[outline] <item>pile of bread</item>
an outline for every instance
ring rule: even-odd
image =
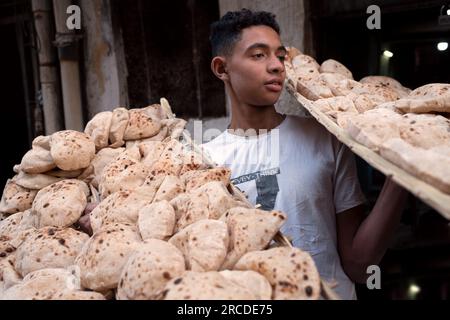
[[[3,219],[0,223],[0,299],[265,299],[318,299],[320,295],[320,278],[312,259],[308,254],[298,249],[280,246],[273,239],[287,217],[278,211],[268,212],[252,208],[243,196],[230,185],[230,171],[204,163],[202,155],[180,139],[185,122],[172,116],[170,109],[162,101],[161,105],[154,105],[144,109],[129,110],[122,108],[98,114],[89,122],[84,133],[71,131],[58,132],[50,136],[36,138],[31,149],[15,169],[16,176],[7,182],[1,202],[0,210]],[[89,216],[92,231],[82,227],[81,219],[86,218],[86,207],[92,202],[98,203]]]
[[[381,156],[445,193],[450,194],[450,84],[439,83],[426,85],[412,91],[390,77],[380,76],[371,76],[363,78],[359,82],[354,80],[351,71],[338,61],[328,60],[319,65],[315,59],[302,53],[294,48],[290,48],[286,68],[289,85],[297,91],[303,98],[307,99],[312,107],[328,116],[347,132],[353,139],[380,154]]]

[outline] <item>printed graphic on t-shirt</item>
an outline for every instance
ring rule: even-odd
[[[249,174],[247,174],[231,180],[232,183],[237,186],[240,184],[252,181],[255,181],[257,193],[256,204],[262,205],[260,209],[270,211],[274,209],[278,193],[280,191],[277,177],[280,173],[280,168],[275,168],[273,169],[265,170]]]

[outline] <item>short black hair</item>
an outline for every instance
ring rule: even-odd
[[[226,13],[219,21],[215,22],[211,25],[211,33],[210,38],[213,56],[224,55],[229,55],[234,47],[235,43],[241,39],[241,33],[243,29],[253,26],[267,26],[271,28],[279,34],[280,34],[280,27],[276,20],[276,16],[272,13],[263,11],[254,12],[248,9],[241,9],[243,10],[230,12]]]

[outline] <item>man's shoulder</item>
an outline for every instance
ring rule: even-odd
[[[313,150],[328,154],[332,155],[333,153],[335,156],[342,146],[341,142],[321,124],[313,117],[307,117],[289,116],[289,122],[286,127],[285,134],[280,133],[280,139],[285,141],[289,145],[301,146],[302,150]]]
[[[309,117],[303,116],[297,116],[291,115],[287,116],[288,124],[286,127],[288,131],[292,131],[297,134],[301,134],[307,137],[314,137],[330,138],[331,134],[329,131],[314,118],[310,116]]]
[[[225,140],[224,138],[225,134],[225,132],[220,133],[218,136],[211,139],[207,139],[201,146],[205,148],[211,148],[223,144]]]
[[[206,140],[201,146],[201,149],[212,158],[222,154],[227,147],[226,146],[228,145],[225,138],[226,132],[222,132],[221,134],[214,138]],[[218,159],[214,159],[214,161],[218,162]]]

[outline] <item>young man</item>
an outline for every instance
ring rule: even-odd
[[[226,92],[231,103],[232,115],[230,129],[203,146],[215,162],[232,169],[234,184],[248,195],[249,200],[267,210],[281,210],[289,216],[282,231],[293,240],[294,245],[309,252],[314,259],[321,275],[326,281],[337,282],[336,292],[344,299],[356,299],[354,282],[364,283],[367,278],[367,267],[379,263],[400,220],[404,201],[408,193],[388,178],[372,211],[367,217],[364,213],[364,198],[359,186],[353,154],[312,118],[285,117],[277,113],[274,106],[281,94],[285,77],[284,58],[287,52],[280,39],[280,31],[274,15],[266,12],[253,12],[245,10],[227,13],[221,20],[213,24],[211,38],[214,57],[211,64],[213,73],[225,84]]]

